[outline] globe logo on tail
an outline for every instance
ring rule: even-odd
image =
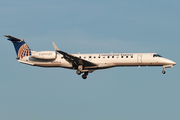
[[[19,49],[18,54],[18,58],[22,58],[21,59],[25,56],[31,56],[31,49],[27,46],[29,45],[26,44],[22,45]]]

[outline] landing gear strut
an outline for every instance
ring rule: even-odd
[[[82,76],[83,79],[86,79],[88,74],[88,71],[87,70],[83,70],[83,65],[79,65],[77,71],[75,72],[79,75],[82,73],[84,73]]]
[[[88,72],[85,72],[82,76],[83,79],[86,79],[88,74]]]
[[[165,71],[165,67],[163,67],[163,69],[162,73],[165,74],[166,72]]]
[[[165,73],[165,68],[170,68],[174,67],[175,64],[171,64],[173,65],[165,65],[164,64],[162,73],[165,74],[166,72]]]

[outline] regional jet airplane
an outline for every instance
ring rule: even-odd
[[[60,50],[58,48],[54,42],[53,43],[55,50],[56,51],[41,51],[37,52],[30,49],[23,39],[19,39],[8,35],[5,35],[14,45],[17,56],[18,62],[34,66],[47,67],[59,67],[71,69],[76,70],[76,73],[79,75],[83,73],[82,78],[86,80],[88,73],[92,73],[93,71],[103,69],[115,67],[120,66],[118,67],[133,66],[138,66],[136,67],[145,66],[161,66],[164,68],[163,69],[162,73],[165,74],[165,68],[170,68],[177,64],[176,63],[168,59],[164,58],[160,55],[156,53],[110,53],[90,54],[70,54]],[[56,54],[59,53],[61,54]]]

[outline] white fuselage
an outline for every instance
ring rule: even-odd
[[[155,53],[110,53],[90,54],[70,54],[60,50],[59,49],[54,42],[52,42],[55,49],[55,51],[38,51],[40,52],[32,51],[23,39],[19,39],[11,36],[9,35],[5,35],[8,39],[10,41],[13,43],[17,56],[18,61],[22,63],[27,64],[34,66],[47,67],[60,67],[77,70],[75,72],[79,75],[83,73],[82,78],[86,80],[88,73],[90,73],[94,71],[99,69],[103,69],[120,66],[139,66],[137,67],[144,66],[163,66],[163,70],[162,73],[165,74],[165,68],[170,68],[177,64],[176,63],[159,55]],[[56,54],[59,53],[61,54]]]
[[[84,70],[94,71],[95,70],[102,69],[119,66],[158,66],[173,67],[176,63],[168,59],[162,57],[155,53],[102,53],[98,54],[71,54],[73,55],[80,58],[93,63],[97,64],[97,66],[95,67],[84,67]],[[19,62],[35,66],[48,67],[61,67],[70,69],[74,69],[73,68],[72,64],[65,60],[61,54],[58,54],[56,58],[54,59],[40,59],[34,58],[30,56],[26,56],[23,58],[19,60]]]

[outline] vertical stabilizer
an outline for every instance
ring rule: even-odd
[[[21,59],[25,56],[31,56],[31,52],[32,52],[30,48],[28,46],[23,39],[19,39],[8,35],[3,35],[9,39],[7,40],[9,40],[13,43],[17,56],[18,59]]]

